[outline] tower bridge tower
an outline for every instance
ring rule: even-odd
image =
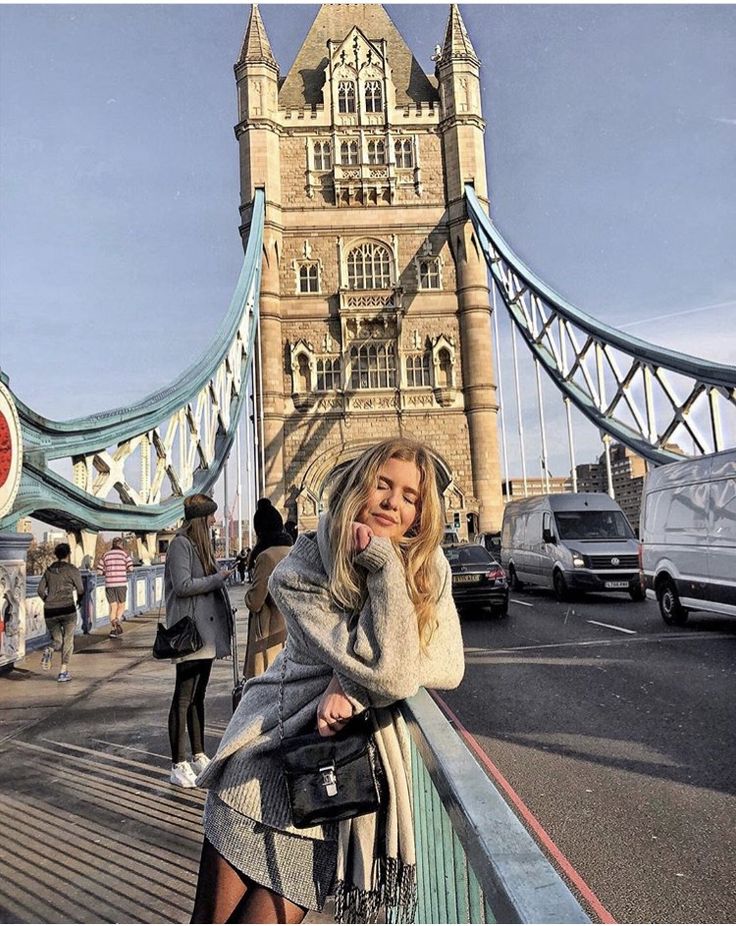
[[[261,298],[263,407],[267,494],[307,529],[315,524],[329,472],[372,442],[399,433],[429,441],[444,472],[446,516],[463,531],[498,529],[502,510],[487,272],[464,207],[463,186],[469,180],[487,204],[486,177],[478,61],[456,5],[452,7],[434,75],[425,75],[383,7],[377,4],[326,4],[321,7],[287,75],[281,78],[258,7],[253,5],[235,72],[238,90],[242,234],[247,239],[251,203],[257,188],[265,188],[266,210]]]

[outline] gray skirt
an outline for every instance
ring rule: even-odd
[[[208,792],[204,812],[204,830],[206,838],[229,863],[247,878],[304,908],[321,911],[332,890],[336,872],[337,840],[314,840],[271,828],[231,808],[213,792]]]

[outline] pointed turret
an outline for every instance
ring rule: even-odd
[[[480,61],[472,45],[463,21],[457,4],[451,4],[449,17],[442,49],[442,58],[446,60],[452,57],[460,56],[470,58],[477,62]]]
[[[260,63],[267,64],[277,68],[278,66],[269,41],[266,30],[257,5],[253,4],[237,65],[243,64]]]

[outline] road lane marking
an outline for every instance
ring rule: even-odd
[[[618,631],[629,634],[636,634],[636,631],[605,623],[593,620],[587,620],[587,623],[592,624],[603,627],[609,629]]]
[[[490,655],[510,653],[531,650],[538,650],[595,646],[621,646],[623,642],[620,638],[605,640],[570,641],[548,644],[535,644],[493,649],[488,648],[484,651]],[[632,640],[628,642],[632,644],[640,643],[644,644],[686,639],[693,642],[709,641],[715,639],[733,639],[733,634],[717,632],[668,633],[639,636],[637,641]]]
[[[516,599],[510,599],[511,602],[522,605],[523,606],[529,607],[533,607],[535,606],[531,603],[527,602]]]
[[[473,736],[469,732],[440,695],[433,689],[430,693],[440,708],[480,762],[505,793],[545,848],[554,859],[602,923],[613,924],[617,922],[548,834],[517,793]]]

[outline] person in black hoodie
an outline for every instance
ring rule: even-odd
[[[41,667],[46,670],[50,669],[54,651],[61,651],[61,665],[57,682],[71,682],[71,676],[68,669],[74,647],[74,637],[77,620],[77,605],[83,597],[84,589],[80,571],[69,562],[70,546],[66,543],[60,543],[55,548],[56,562],[50,565],[44,574],[38,588],[38,594],[44,603],[44,616],[47,628],[52,638],[52,645],[45,647],[42,657]],[[76,591],[76,603],[74,596]]]

